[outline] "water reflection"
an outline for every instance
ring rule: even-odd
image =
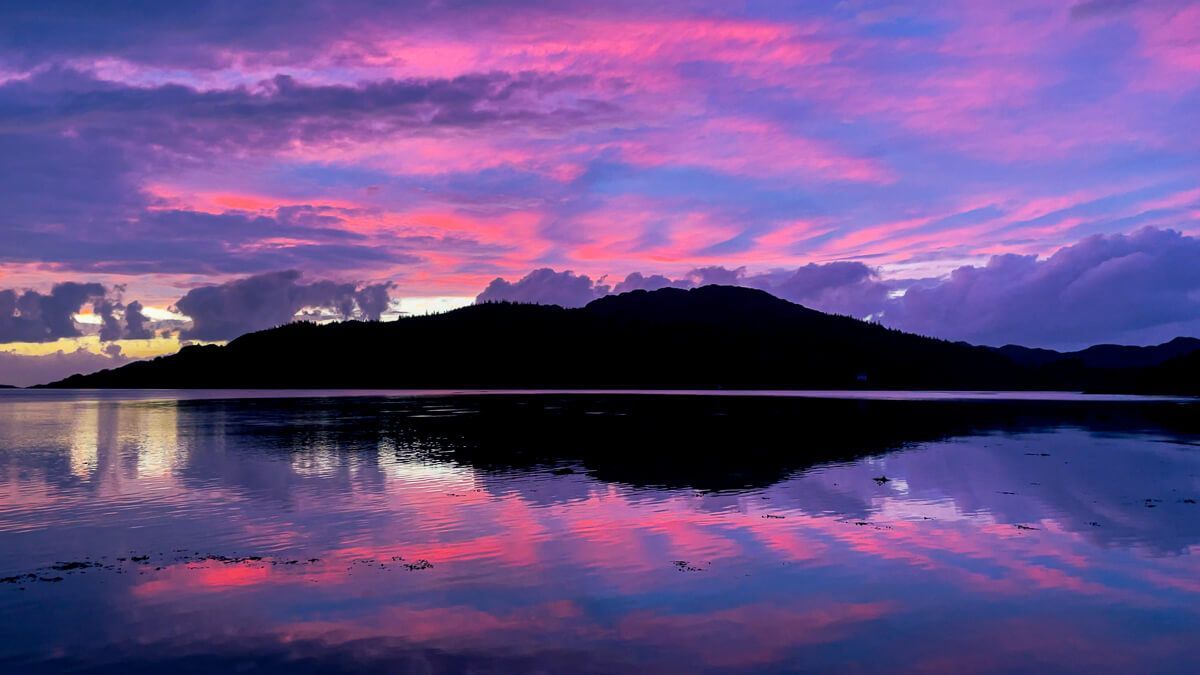
[[[526,671],[843,670],[1196,670],[1189,642],[1199,627],[1200,465],[1195,409],[1179,403],[916,402],[596,396],[155,400],[64,398],[0,400],[0,578],[0,618],[11,628],[0,642],[0,670],[207,672],[235,667],[294,672],[440,670]]]

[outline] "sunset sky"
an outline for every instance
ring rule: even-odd
[[[25,384],[177,349],[182,340],[218,341],[300,316],[388,318],[468,304],[478,296],[579,304],[609,291],[718,282],[755,286],[807,305],[949,339],[1073,348],[1097,342],[1151,343],[1200,332],[1200,3],[1169,0],[1086,0],[1082,2],[533,2],[472,0],[437,2],[4,2],[0,8],[0,381]]]

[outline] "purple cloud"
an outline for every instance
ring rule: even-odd
[[[110,354],[99,354],[82,349],[71,352],[58,351],[47,355],[26,355],[0,351],[0,384],[19,386],[27,386],[55,381],[77,373],[91,373],[102,369],[119,367],[131,361],[120,353],[119,349]]]
[[[680,279],[633,273],[611,290],[586,276],[546,269],[536,270],[514,284],[497,278],[478,300],[510,300],[576,307],[610,292],[703,285],[713,280],[756,288],[821,311],[872,319],[901,330],[955,340],[994,345],[1009,343],[1072,349],[1100,342],[1159,343],[1180,335],[1200,335],[1200,240],[1175,231],[1145,228],[1131,235],[1095,235],[1046,257],[1009,255],[993,256],[985,266],[961,266],[944,279],[925,279],[910,283],[881,280],[875,270],[860,262],[831,262],[757,274],[717,266],[694,270]],[[906,288],[906,292],[893,298],[892,291]]]
[[[822,311],[848,315],[861,318],[877,313],[887,300],[889,286],[879,280],[876,271],[861,262],[849,262],[839,261],[823,264],[812,263],[791,271],[782,271],[750,276],[743,279],[745,285],[765,290],[781,298]]]
[[[148,319],[143,313],[144,306],[139,301],[133,301],[125,307],[124,317],[126,322],[124,337],[128,339],[152,339],[154,330],[147,326]]]
[[[510,282],[497,277],[476,297],[476,302],[503,301],[558,305],[564,307],[580,307],[597,298],[608,294],[610,287],[599,282],[593,282],[591,278],[585,275],[575,275],[572,271],[556,272],[548,267],[531,272],[516,282]]]
[[[14,0],[0,4],[0,59],[21,67],[60,59],[108,56],[145,64],[185,69],[210,70],[237,65],[239,55],[253,55],[253,61],[282,67],[319,57],[332,44],[350,39],[362,40],[386,25],[444,26],[451,30],[471,20],[493,25],[515,20],[512,10],[522,7],[550,9],[548,4],[520,2],[480,3],[378,2],[374,0],[347,0],[335,3],[324,0],[263,0],[249,4],[233,0],[202,0],[184,5],[141,0],[102,3],[68,0],[49,7],[35,0]],[[566,3],[559,11],[577,9],[573,3]]]
[[[993,257],[984,267],[963,266],[939,283],[914,287],[886,306],[881,322],[903,330],[993,345],[1009,343],[1057,347],[1076,347],[1099,341],[1141,343],[1161,342],[1179,335],[1200,335],[1200,240],[1175,231],[1146,228],[1129,235],[1094,235],[1043,260],[1033,256],[1002,255]]]
[[[176,162],[228,153],[265,152],[296,142],[332,142],[386,137],[397,132],[513,125],[540,128],[578,125],[613,116],[614,104],[588,98],[589,77],[534,73],[491,72],[444,78],[383,79],[354,84],[309,84],[282,73],[255,85],[202,90],[175,83],[143,87],[99,79],[87,73],[63,68],[50,68],[0,86],[0,117],[9,133],[42,134],[70,129],[73,137],[125,146],[163,162]]]
[[[878,279],[874,270],[859,262],[834,262],[826,264],[812,264],[792,270],[778,270],[760,274],[747,274],[745,268],[732,269],[715,266],[694,269],[679,279],[671,279],[664,275],[634,272],[611,288],[586,276],[546,269],[536,270],[514,283],[497,278],[478,296],[477,301],[504,300],[577,307],[609,293],[622,293],[635,290],[655,290],[668,287],[685,288],[714,284],[744,286],[765,290],[779,297],[823,311],[850,315],[861,318],[881,311],[890,287]]]
[[[353,300],[361,313],[362,317],[368,320],[378,320],[387,309],[390,302],[389,290],[393,285],[391,281],[377,284],[366,285],[354,293]],[[343,312],[343,316],[349,316],[350,312]]]
[[[1200,239],[1175,231],[1146,228],[1129,235],[1095,235],[1046,257],[998,255],[982,266],[961,266],[944,279],[922,279],[894,299],[889,293],[901,283],[881,281],[872,268],[857,262],[835,262],[756,274],[717,266],[694,270],[675,280],[660,274],[631,273],[613,288],[600,279],[546,268],[535,270],[514,283],[497,278],[477,297],[477,302],[504,300],[578,307],[612,292],[702,285],[705,280],[735,281],[823,311],[872,317],[888,326],[932,336],[995,345],[1009,343],[1071,349],[1098,342],[1148,344],[1200,333]],[[320,306],[341,318],[377,319],[388,305],[390,282],[362,286],[326,281],[303,283],[297,270],[254,275],[223,284],[192,289],[176,303],[176,309],[192,318],[192,325],[181,332],[182,339],[221,340],[293,320],[301,309]],[[95,283],[65,282],[48,292],[0,290],[0,341],[47,341],[82,334],[72,317],[89,303],[101,320],[101,340],[151,337],[152,333],[140,302],[121,303],[107,297],[120,291]],[[6,383],[31,384],[126,362],[120,351],[110,346],[106,356],[76,351],[41,357],[0,354],[0,370]]]
[[[1071,6],[1070,13],[1073,18],[1082,19],[1123,12],[1136,5],[1136,0],[1085,0]]]
[[[611,292],[618,294],[636,290],[645,290],[650,291],[668,287],[689,288],[695,283],[688,279],[678,280],[672,280],[660,274],[653,274],[645,276],[638,272],[628,274],[625,279],[614,286]]]
[[[720,266],[709,266],[691,270],[685,277],[697,286],[710,285],[741,285],[746,272],[744,267],[730,269]]]
[[[181,332],[180,338],[215,341],[232,339],[243,334],[291,322],[299,311],[307,307],[320,307],[336,311],[340,318],[360,317],[369,320],[377,320],[386,306],[388,283],[359,287],[355,284],[324,281],[301,283],[301,273],[293,269],[256,275],[217,285],[204,286],[192,289],[175,303],[176,310],[192,319],[192,325]]]
[[[42,342],[81,336],[72,316],[81,310],[85,304],[98,303],[100,307],[104,307],[106,290],[103,285],[96,283],[63,282],[54,285],[49,294],[44,294],[31,290],[20,292],[12,289],[0,290],[0,342]]]
[[[592,3],[510,0],[479,2],[288,1],[106,2],[0,2],[0,271],[45,288],[84,272],[131,285],[133,296],[196,283],[196,276],[231,277],[293,268],[317,278],[397,278],[407,294],[469,294],[517,263],[620,271],[614,290],[717,283],[755,286],[813,307],[980,339],[1078,339],[1067,324],[1043,335],[1024,327],[1048,300],[1032,296],[1019,321],[922,305],[922,291],[953,302],[952,290],[974,278],[1020,287],[1046,260],[1001,260],[943,283],[915,284],[910,298],[887,299],[899,286],[886,270],[931,277],[999,250],[1045,255],[1091,234],[1134,232],[1145,225],[1195,234],[1200,195],[1200,150],[1190,121],[1200,116],[1200,66],[1194,49],[1200,8],[1186,1],[1075,0],[1054,8],[1028,3],[758,3],[733,8],[703,0]],[[1124,318],[1097,322],[1095,339],[1134,339],[1189,322],[1155,323],[1187,304],[1156,298],[1104,308]],[[493,288],[495,294],[580,304],[601,291],[567,279],[560,298],[551,279]],[[117,299],[96,309],[105,336],[146,334]],[[369,315],[386,290],[354,300]],[[1107,264],[1105,275],[1136,265],[1135,258]],[[1055,325],[1055,312],[1033,325]]]
[[[100,340],[106,342],[116,340],[121,338],[123,331],[120,321],[115,314],[119,304],[113,301],[107,300],[95,303],[93,306],[94,312],[100,317],[102,322],[99,334]]]
[[[229,210],[222,213],[169,207],[143,186],[149,178],[239,158],[266,157],[295,146],[379,139],[440,129],[537,128],[582,124],[611,112],[612,105],[563,92],[587,85],[587,77],[500,72],[444,78],[372,81],[359,84],[306,84],[282,74],[256,86],[201,90],[177,84],[138,86],[102,80],[81,71],[52,67],[0,85],[0,133],[6,152],[0,154],[0,201],[10,205],[0,222],[0,262],[49,262],[62,269],[123,274],[160,273],[222,274],[256,272],[274,269],[345,270],[420,262],[420,251],[475,243],[469,235],[364,236],[349,224],[367,212],[316,205],[282,205],[269,214]]]

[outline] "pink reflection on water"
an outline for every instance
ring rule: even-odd
[[[569,601],[555,601],[501,612],[491,612],[468,606],[453,606],[420,608],[403,606],[389,607],[369,616],[343,621],[318,620],[290,623],[277,627],[276,632],[286,639],[314,639],[348,641],[372,638],[402,636],[415,642],[448,645],[467,639],[476,646],[505,644],[519,634],[531,632],[591,634],[595,636],[600,630],[586,621],[586,615],[578,605]]]
[[[1170,572],[1096,556],[1093,543],[1049,519],[1018,527],[980,515],[945,522],[934,520],[856,520],[767,507],[750,495],[736,509],[717,513],[695,511],[690,496],[665,497],[646,504],[639,494],[613,491],[549,507],[512,494],[496,497],[398,490],[388,496],[395,523],[373,534],[371,540],[309,551],[321,562],[301,569],[251,562],[232,564],[210,561],[169,566],[133,588],[141,596],[222,591],[232,587],[281,587],[307,583],[356,584],[377,566],[400,566],[405,561],[428,559],[440,571],[420,581],[426,585],[443,585],[442,570],[477,580],[486,575],[502,575],[510,585],[539,585],[546,576],[580,569],[605,586],[630,595],[659,588],[672,560],[686,560],[724,582],[741,569],[760,569],[769,561],[819,568],[841,565],[885,564],[933,577],[973,594],[1019,596],[1055,591],[1144,606],[1151,598],[1142,590],[1103,583],[1104,574],[1118,574],[1139,580],[1139,585],[1197,592],[1200,588],[1177,575],[1196,568],[1190,559]],[[285,528],[277,533],[281,545],[297,538]],[[412,523],[434,524],[432,529],[412,528]],[[262,542],[267,535],[255,529],[253,539]],[[746,548],[750,540],[764,547],[758,551]]]
[[[1001,669],[1031,665],[1130,664],[1133,657],[1100,658],[1125,646],[1148,658],[1181,658],[1179,634],[1153,635],[1163,624],[1184,630],[1198,622],[1199,566],[1186,496],[1155,487],[1170,478],[1173,491],[1186,489],[1198,466],[1193,449],[1139,437],[1102,439],[1077,430],[928,442],[907,450],[805,469],[759,487],[711,492],[600,481],[585,466],[557,476],[544,467],[490,471],[455,462],[406,457],[392,445],[345,448],[317,433],[268,449],[201,434],[158,404],[138,405],[100,413],[54,443],[21,445],[10,429],[3,441],[16,449],[0,458],[0,532],[15,544],[0,551],[4,575],[80,555],[124,555],[132,548],[153,554],[148,564],[123,563],[124,578],[99,570],[28,590],[28,597],[135,616],[120,628],[131,636],[158,636],[161,624],[204,635],[244,633],[287,644],[310,639],[333,649],[383,639],[445,650],[536,652],[564,648],[645,663],[740,669],[788,667],[802,654],[859,652],[854,645],[868,643],[916,670]],[[888,630],[907,625],[928,626],[924,645],[889,643]],[[1089,469],[1075,470],[1070,448],[1083,448]],[[1115,493],[1104,492],[1102,468],[1116,477]],[[47,600],[57,587],[71,592],[70,600]],[[1104,534],[1122,528],[1137,535],[1132,540]],[[1157,629],[1138,628],[1146,616],[1158,617]],[[0,589],[0,612],[15,602]],[[168,552],[183,544],[189,551],[174,560]],[[1032,476],[1048,482],[1041,491],[1029,484]],[[1070,656],[1088,648],[1095,650],[1075,663]]]
[[[671,650],[698,655],[704,664],[715,667],[738,667],[761,666],[775,662],[797,647],[839,641],[868,628],[871,623],[893,612],[892,603],[843,603],[826,601],[814,606],[796,608],[765,604],[748,605],[714,612],[691,614],[664,614],[649,612],[633,612],[620,622],[619,630],[623,638]]]

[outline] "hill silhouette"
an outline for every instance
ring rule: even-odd
[[[1116,365],[1124,351],[1100,358],[1013,347],[995,349],[913,335],[851,318],[821,313],[754,289],[708,285],[700,288],[638,291],[601,298],[581,308],[505,303],[480,304],[437,315],[402,318],[393,322],[295,323],[245,335],[223,346],[188,346],[176,354],[87,375],[76,375],[46,386],[112,388],[731,388],[1089,389],[1110,390],[1179,389],[1168,364],[1196,354],[1166,348],[1140,357],[1135,368]]]
[[[1063,353],[1051,350],[1009,345],[999,348],[1001,352],[1020,365],[1042,366],[1075,362],[1086,368],[1141,368],[1158,366],[1172,359],[1189,355],[1200,349],[1200,338],[1178,337],[1168,342],[1158,345],[1143,347],[1105,344],[1092,346],[1079,351]]]

